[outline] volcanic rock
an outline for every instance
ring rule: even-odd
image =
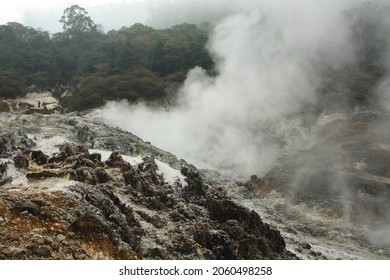
[[[47,156],[41,151],[32,151],[31,154],[31,158],[35,163],[39,165],[43,165],[47,163],[48,161],[48,156]]]
[[[5,236],[11,233],[19,237],[17,249],[9,250],[15,247],[12,240],[4,240],[0,252],[8,259],[222,259],[291,259],[295,257],[286,250],[284,241],[278,232],[262,221],[258,214],[236,203],[228,196],[223,187],[205,184],[198,170],[170,154],[143,142],[137,136],[94,123],[73,115],[53,115],[48,119],[35,114],[19,118],[8,116],[5,122],[10,122],[33,135],[40,148],[36,150],[22,146],[22,142],[7,138],[0,142],[1,152],[4,157],[14,159],[15,165],[19,170],[13,171],[18,184],[11,186],[8,181],[0,190],[0,212],[3,219],[0,235]],[[57,141],[62,137],[70,140],[54,147],[60,150],[47,155],[39,139],[45,133],[45,144],[52,138]],[[175,184],[165,176],[177,173],[179,168],[185,182]],[[103,154],[88,151],[92,148],[113,151],[107,160],[103,160]],[[158,168],[162,161],[173,168],[168,175]],[[142,156],[142,163],[135,157],[131,165],[123,155],[130,156]],[[73,128],[75,124],[83,130],[79,133]],[[93,144],[88,142],[93,135]],[[9,191],[16,187],[20,191]]]
[[[29,161],[26,155],[25,156],[22,152],[18,151],[15,156],[14,159],[15,167],[21,169],[27,169],[29,165]]]
[[[19,201],[21,202],[16,202],[12,208],[12,210],[13,210],[20,213],[24,211],[26,211],[31,214],[36,216],[40,214],[41,210],[40,206],[32,202],[25,202]]]
[[[51,256],[52,254],[52,248],[50,246],[46,245],[41,245],[43,246],[38,246],[34,251],[35,254],[41,257],[43,257],[47,258]]]

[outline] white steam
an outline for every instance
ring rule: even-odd
[[[382,80],[378,86],[377,91],[377,93],[380,99],[380,102],[384,108],[385,109],[390,112],[390,76],[387,76]]]
[[[156,111],[143,105],[129,105],[125,102],[111,102],[96,113],[109,123],[130,131],[146,140],[187,160],[205,162],[218,168],[234,168],[247,173],[265,171],[283,148],[276,140],[282,139],[292,131],[288,126],[290,116],[299,112],[316,101],[316,90],[319,84],[322,67],[338,67],[350,62],[353,58],[353,50],[348,41],[348,30],[342,19],[340,7],[317,5],[306,0],[292,5],[276,5],[269,1],[243,1],[250,3],[245,7],[252,12],[239,12],[223,18],[215,27],[208,47],[216,62],[218,76],[212,77],[199,67],[190,71],[187,79],[179,92],[180,106],[169,111],[160,110]]]
[[[378,84],[377,86],[376,93],[379,98],[379,102],[383,107],[383,108],[389,112],[390,112],[390,50],[388,46],[388,49],[384,56],[385,58],[383,62],[387,73]],[[390,27],[390,20],[387,26],[389,29]],[[390,40],[389,43],[390,45]]]
[[[146,5],[150,15],[147,23],[153,26],[163,28],[169,27],[173,25],[185,22],[197,24],[204,22],[215,22],[233,14],[246,13],[256,10],[264,10],[268,12],[275,10],[279,13],[291,14],[296,11],[310,14],[312,9],[322,12],[323,16],[331,11],[340,10],[351,7],[351,3],[356,6],[366,0],[345,0],[341,1],[337,0],[318,1],[306,0],[297,0],[293,2],[289,0],[215,0],[211,1],[207,0],[142,0]]]

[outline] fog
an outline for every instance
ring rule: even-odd
[[[292,143],[305,139],[310,132],[301,126],[302,120],[296,115],[309,106],[316,104],[316,91],[321,81],[322,70],[328,67],[337,68],[352,62],[354,58],[354,50],[349,41],[349,30],[343,19],[341,12],[345,5],[316,4],[311,1],[300,1],[292,5],[285,1],[229,1],[229,5],[223,5],[221,1],[216,1],[210,6],[206,6],[211,14],[220,7],[219,14],[221,18],[216,22],[208,47],[216,63],[217,76],[211,76],[199,68],[191,69],[183,86],[179,91],[179,106],[166,110],[155,110],[143,105],[130,105],[125,102],[118,103],[110,102],[98,114],[110,123],[130,131],[155,145],[165,149],[191,162],[203,162],[218,168],[232,168],[244,174],[254,172],[261,173],[271,166],[275,158]],[[202,1],[189,5],[190,1],[180,1],[177,11],[192,9],[194,5],[200,9]],[[169,11],[170,4],[159,12]]]
[[[216,75],[211,75],[199,67],[191,70],[183,86],[179,88],[177,106],[157,110],[142,104],[130,104],[126,101],[109,103],[96,114],[110,124],[123,128],[199,167],[214,168],[245,176],[252,174],[263,175],[277,164],[277,159],[288,152],[292,154],[300,149],[307,149],[323,140],[316,133],[334,120],[347,121],[348,115],[368,108],[347,104],[348,100],[333,99],[337,114],[329,114],[326,108],[320,106],[319,89],[326,76],[325,70],[335,70],[359,66],[357,55],[361,46],[352,40],[351,29],[342,12],[359,6],[362,1],[322,1],[295,1],[293,6],[287,1],[242,1],[214,1],[210,4],[203,1],[161,1],[149,8],[154,17],[151,23],[163,27],[174,24],[173,19],[196,23],[210,20],[214,27],[207,47],[216,64]],[[367,130],[362,135],[358,132],[343,143],[347,148],[340,148],[343,132],[341,131],[335,143],[327,143],[319,149],[312,150],[307,158],[298,153],[292,169],[283,171],[291,172],[292,184],[287,186],[286,194],[292,204],[304,202],[310,207],[307,211],[326,211],[330,206],[340,219],[342,228],[362,230],[368,241],[376,246],[389,246],[388,190],[374,197],[365,188],[373,190],[380,183],[367,176],[368,186],[363,179],[366,174],[364,157],[354,150],[355,140],[359,143],[361,151],[368,149],[363,140],[371,137],[374,150],[381,146],[387,147],[390,139],[387,123],[378,126],[376,131]],[[385,75],[374,88],[377,98],[373,108],[381,108],[390,111],[390,75]],[[373,22],[381,22],[378,26],[387,28],[388,19],[372,18]],[[390,74],[390,60],[380,61]],[[337,170],[338,166],[345,166],[345,170]],[[319,214],[319,223],[323,216]]]
[[[382,78],[378,85],[376,89],[376,93],[379,98],[380,105],[381,104],[384,108],[384,109],[390,112],[390,61],[390,48],[387,53],[386,58],[383,62],[388,73],[389,74]],[[390,28],[390,18],[387,27]]]
[[[188,0],[143,0],[150,15],[147,21],[150,24],[159,27],[169,27],[180,22],[199,23],[206,21],[213,22],[217,21],[227,16],[234,14],[245,13],[262,10],[267,13],[274,11],[280,15],[285,15],[310,14],[311,11],[316,10],[324,15],[329,12],[333,13],[337,10],[341,10],[365,2],[361,0],[354,0],[338,1],[334,0],[320,1],[315,2],[307,0],[300,0],[292,2],[288,0],[240,0],[242,1],[232,0],[228,1],[224,0],[215,0],[211,1],[203,0],[194,1]]]

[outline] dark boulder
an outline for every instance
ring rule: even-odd
[[[48,160],[48,156],[47,156],[41,151],[32,151],[31,154],[31,158],[36,164],[41,165],[47,164]]]
[[[13,205],[12,210],[20,213],[26,211],[31,214],[35,216],[38,216],[41,212],[41,207],[38,205],[30,201],[24,202],[20,201],[22,202],[17,202]]]
[[[106,183],[113,180],[108,174],[104,168],[96,168],[95,170],[95,174],[97,179],[99,183]]]
[[[124,172],[131,169],[131,165],[123,159],[121,155],[118,151],[113,151],[110,156],[105,163],[108,167],[115,168],[119,168]]]
[[[192,201],[199,204],[203,204],[203,198],[205,197],[207,190],[207,188],[204,183],[198,171],[188,166],[182,166],[181,171],[182,175],[186,176],[187,185],[183,188],[182,193],[184,199],[188,202]]]
[[[104,217],[109,231],[111,233],[110,238],[114,238],[116,236],[129,245],[135,251],[139,251],[139,241],[138,237],[142,232],[134,215],[133,209],[121,202],[119,198],[110,190],[117,187],[115,184],[103,184],[105,185],[100,185],[92,190],[87,188],[83,191],[85,198],[85,200],[100,210]]]
[[[51,256],[52,254],[52,248],[50,246],[46,245],[41,245],[43,246],[38,246],[34,251],[35,254],[39,256],[47,258]]]
[[[0,165],[0,179],[1,179],[6,175],[8,167],[8,163],[6,162],[1,162]]]
[[[101,154],[97,153],[92,153],[94,154],[90,154],[90,156],[88,158],[92,161],[96,163],[100,163],[101,161]]]
[[[14,163],[16,168],[21,169],[27,169],[29,165],[29,161],[26,155],[19,151],[18,151],[14,157]]]
[[[216,259],[223,260],[231,260],[240,259],[240,255],[239,257],[236,244],[229,238],[225,231],[212,229],[210,226],[203,224],[198,226],[195,230],[194,235],[194,240],[201,245],[206,248],[210,250],[214,255]]]
[[[135,189],[139,191],[142,191],[142,185],[143,185],[142,181],[142,177],[141,173],[138,169],[133,167],[123,173],[123,177],[126,184],[131,186],[134,190]]]
[[[75,156],[78,154],[84,154],[85,156],[89,156],[89,151],[88,147],[84,146],[77,146],[76,144],[72,143],[64,143],[60,148],[60,152],[63,154],[64,158],[69,158],[67,157]]]
[[[220,188],[216,188],[209,191],[206,198],[206,207],[209,212],[210,219],[218,221],[220,223],[226,223],[230,220],[235,220],[239,222],[242,228],[247,234],[251,234],[258,238],[266,238],[266,244],[258,244],[264,247],[270,247],[266,251],[281,253],[285,250],[285,242],[279,231],[271,229],[268,224],[263,223],[259,215],[254,211],[252,211],[236,203],[226,196],[226,192]]]
[[[143,162],[138,165],[138,169],[139,168],[141,172],[146,172],[148,171],[155,174],[157,172],[158,168],[157,164],[156,164],[154,156],[147,156],[142,158]]]
[[[99,183],[99,179],[94,169],[90,167],[80,167],[82,168],[78,168],[75,173],[75,177],[71,178],[71,179],[93,185]]]
[[[87,158],[89,157],[89,151],[87,147],[85,146],[78,146],[73,143],[69,143],[67,142],[62,145],[59,147],[60,152],[52,155],[48,160],[48,163],[62,163],[67,159],[72,157],[76,157],[78,155],[82,155]]]
[[[76,220],[71,224],[71,229],[76,233],[83,235],[90,236],[94,235],[105,234],[109,235],[110,234],[110,230],[108,225],[104,220],[92,213],[86,213],[82,215]]]

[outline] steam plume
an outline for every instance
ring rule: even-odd
[[[247,1],[243,6],[239,6],[237,1],[225,8],[227,15],[216,24],[208,47],[215,60],[218,75],[214,78],[198,67],[190,71],[186,80],[179,92],[180,106],[169,111],[155,111],[143,105],[129,105],[125,103],[108,103],[98,114],[109,122],[128,130],[179,156],[189,160],[205,162],[219,168],[229,167],[248,172],[260,172],[268,168],[274,158],[280,153],[284,139],[292,138],[293,134],[299,135],[293,126],[300,121],[285,119],[316,102],[316,90],[321,80],[321,70],[325,67],[339,67],[353,60],[353,49],[348,40],[349,36],[347,27],[342,21],[340,6],[318,5],[302,0],[293,7],[282,0],[276,4],[271,1]]]

